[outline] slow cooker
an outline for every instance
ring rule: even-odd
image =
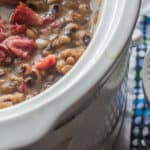
[[[6,109],[0,110],[0,150],[8,149],[21,148],[25,147],[25,149],[48,150],[55,150],[59,149],[63,150],[95,150],[94,146],[99,145],[100,149],[108,150],[112,147],[121,125],[123,118],[126,105],[127,91],[127,79],[128,61],[130,56],[128,46],[131,39],[132,32],[135,26],[140,4],[140,0],[112,0],[103,0],[101,4],[101,0],[91,0],[91,6],[93,10],[99,10],[99,14],[94,36],[87,50],[83,56],[78,62],[72,70],[54,85],[37,96],[34,97],[29,100],[15,106]],[[0,13],[5,13],[1,9]]]

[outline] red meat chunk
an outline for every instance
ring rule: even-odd
[[[23,34],[26,30],[26,26],[24,25],[12,25],[10,26],[11,30],[11,33],[14,34],[18,35],[19,34]]]
[[[44,58],[35,64],[35,67],[40,70],[44,70],[48,69],[53,66],[56,62],[56,57],[53,55],[48,55],[48,56]]]
[[[11,23],[14,24],[22,24],[27,25],[38,26],[42,24],[43,20],[41,16],[40,16],[34,11],[25,4],[24,3],[20,3],[16,8],[12,15],[11,19]]]
[[[26,58],[30,57],[32,50],[35,49],[36,45],[34,41],[35,40],[31,40],[24,37],[16,36],[12,36],[3,41],[3,44],[7,47],[10,52],[17,56],[21,58]]]

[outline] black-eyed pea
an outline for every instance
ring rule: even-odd
[[[22,93],[16,92],[12,94],[6,94],[0,97],[0,101],[4,103],[4,102],[8,101],[6,102],[12,102],[14,104],[21,102],[24,98],[24,94]]]
[[[74,43],[77,47],[78,46],[82,45],[82,41],[78,40],[74,41]]]
[[[24,81],[23,80],[23,77],[21,77],[14,75],[12,75],[9,77],[11,81],[20,82]]]
[[[89,8],[87,4],[80,4],[79,7],[79,11],[83,14],[88,13],[90,9]]]
[[[93,22],[96,26],[98,19],[99,13],[98,9],[94,14],[93,21]]]
[[[20,66],[18,71],[19,73],[24,75],[25,76],[31,73],[31,66],[28,64],[23,64],[21,67]]]
[[[32,30],[31,29],[27,29],[25,33],[28,38],[32,39],[36,39],[37,38],[37,34]]]
[[[17,88],[18,86],[18,82],[16,81],[8,81],[4,83],[3,83],[0,88],[1,92],[5,94],[14,92]]]
[[[54,3],[56,4],[51,5],[51,12],[56,15],[58,14],[60,10],[60,6],[59,3]]]
[[[68,49],[68,56],[73,56],[76,52],[76,50],[74,49]]]
[[[47,56],[53,53],[51,52],[53,51],[49,51],[43,50],[42,52],[42,56],[46,57]]]
[[[83,30],[79,30],[75,33],[75,37],[78,39],[82,38],[85,33],[85,31]]]
[[[83,52],[84,51],[78,51],[75,56],[76,60],[77,60],[82,56]]]
[[[61,57],[65,59],[70,56],[74,56],[75,50],[73,49],[68,49],[64,50],[61,54]]]
[[[61,45],[68,44],[71,42],[71,38],[69,36],[65,35],[62,35],[56,39],[52,42],[52,47],[60,47]]]
[[[0,85],[4,83],[5,82],[7,82],[3,79],[0,79]]]
[[[64,51],[60,54],[61,58],[66,59],[69,55],[68,56],[69,52],[70,51],[66,50]]]
[[[61,45],[63,44],[67,44],[71,42],[71,38],[70,37],[66,35],[63,35],[59,37],[59,38]]]
[[[68,24],[66,23],[71,22],[72,22],[72,17],[70,16],[64,16],[64,23]]]
[[[32,68],[32,71],[29,75],[25,77],[25,82],[26,82],[28,86],[33,86],[40,81],[41,81],[42,76],[41,75],[39,71],[40,70],[38,70],[34,68],[33,70]]]
[[[76,61],[74,57],[70,56],[68,58],[67,56],[66,62],[68,65],[72,65],[75,64]]]
[[[58,61],[62,59],[62,58],[61,54],[57,54],[59,55],[56,55],[56,60]]]
[[[90,43],[91,39],[91,33],[84,30],[80,30],[78,31],[77,31],[75,35],[76,41],[77,41],[81,44],[79,45],[84,44],[86,46]]]
[[[82,20],[82,17],[84,17],[80,14],[76,12],[73,12],[72,17],[74,21],[78,21]]]
[[[48,40],[49,38],[49,42],[51,42],[57,38],[59,36],[56,34],[51,34],[50,36],[49,34]]]
[[[0,102],[0,109],[6,108],[12,106],[14,104],[11,102]]]
[[[36,81],[40,81],[42,78],[41,72],[37,69],[33,68],[32,71],[33,77],[34,77],[38,80]]]
[[[83,37],[83,42],[86,46],[87,45],[90,43],[91,39],[91,35],[89,34],[85,34]]]
[[[0,68],[0,77],[3,77],[6,73],[6,71],[5,70]]]
[[[61,69],[66,65],[66,62],[62,59],[58,61],[57,60],[56,67],[56,71],[60,73],[61,73]]]
[[[70,52],[71,53],[67,56],[71,56],[75,58],[76,58],[77,52],[75,49],[71,49]]]
[[[60,43],[59,38],[56,38],[52,43],[52,47],[54,47],[55,48],[60,46]]]
[[[59,73],[61,73],[61,70],[63,68],[58,65],[56,65],[56,71]]]
[[[17,92],[11,95],[10,96],[10,101],[14,104],[21,103],[19,102],[23,101],[24,98],[24,94],[22,93]],[[8,99],[9,99],[9,98],[8,97]]]
[[[72,67],[72,65],[65,65],[65,66],[61,68],[61,72],[64,74],[66,74]]]
[[[26,75],[30,73],[31,73],[31,66],[28,64],[23,64],[23,66],[22,66],[24,69],[24,75]]]
[[[49,41],[44,39],[38,38],[40,39],[36,39],[36,44],[38,48],[39,49],[43,49],[47,47],[49,43]]]
[[[72,57],[76,60],[75,61],[79,59],[83,52],[84,51],[78,51],[74,49],[69,49],[65,51],[64,50],[64,55],[65,57],[63,58],[67,59],[67,57]]]
[[[48,81],[53,81],[54,77],[55,76],[51,74],[51,76],[50,74],[47,78]]]
[[[68,23],[70,24],[66,25],[65,29],[65,33],[70,35],[70,34],[74,33],[79,29],[79,25],[75,23]]]
[[[47,47],[42,51],[42,54],[44,57],[48,55],[53,53],[53,48],[50,42]]]

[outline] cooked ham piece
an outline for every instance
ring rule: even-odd
[[[4,61],[5,61],[6,56],[12,55],[10,56],[15,56],[25,59],[30,57],[31,53],[36,47],[34,40],[31,40],[24,37],[18,36],[11,36],[9,37],[3,41],[0,45],[0,64]]]
[[[7,47],[10,52],[17,56],[22,58],[26,58],[30,57],[30,55],[33,49],[35,49],[36,46],[34,40],[31,40],[24,37],[18,36],[10,36],[10,37],[5,40],[4,40],[2,44],[3,44]]]
[[[19,34],[23,34],[26,30],[26,26],[24,25],[20,25],[14,24],[16,25],[11,24],[13,25],[10,25],[10,29],[12,34],[18,35]]]
[[[11,32],[13,35],[23,34],[26,30],[26,26],[24,25],[12,24],[8,24],[8,22],[6,20],[0,19],[0,42],[1,42],[10,35]]]
[[[29,8],[26,4],[22,3],[20,3],[16,8],[12,15],[11,19],[11,23],[14,24],[22,24],[27,25],[38,26],[42,24],[43,22],[43,21],[42,17],[37,14],[36,12]]]

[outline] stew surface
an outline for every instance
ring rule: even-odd
[[[1,7],[8,7],[11,11],[11,15],[7,15],[5,18],[3,14],[0,14],[0,108],[3,108],[11,106],[21,102],[34,96],[41,92],[45,89],[49,87],[69,71],[77,61],[83,53],[90,42],[92,34],[91,29],[92,11],[90,8],[90,0],[47,0],[49,4],[45,4],[42,0],[28,0],[21,2],[18,0],[0,0]]]

